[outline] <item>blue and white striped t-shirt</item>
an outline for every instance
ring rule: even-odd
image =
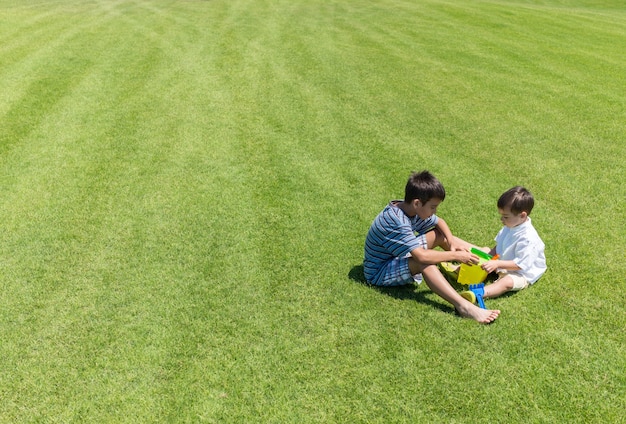
[[[403,210],[396,206],[399,201],[392,201],[374,220],[367,235],[365,244],[364,273],[367,280],[372,281],[382,266],[391,259],[405,256],[421,244],[416,237],[434,229],[438,221],[438,217],[435,214],[424,220],[418,216],[410,217],[405,214]]]

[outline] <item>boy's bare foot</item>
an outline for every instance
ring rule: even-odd
[[[496,320],[500,314],[500,310],[489,310],[480,308],[468,302],[457,308],[459,315],[465,318],[469,318],[473,319],[478,322],[484,324],[489,324]]]

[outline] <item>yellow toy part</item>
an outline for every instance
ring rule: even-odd
[[[476,295],[471,291],[462,291],[460,294],[461,296],[470,302],[474,304],[476,304]]]
[[[458,278],[458,274],[459,264],[457,263],[445,262],[441,262],[439,265],[440,270],[444,276],[449,280],[447,281],[452,281],[456,282]]]
[[[487,278],[488,273],[482,269],[481,265],[486,262],[492,259],[492,256],[476,248],[471,248],[471,252],[479,257],[479,263],[475,265],[461,264],[457,281],[461,284],[466,285],[481,283]]]

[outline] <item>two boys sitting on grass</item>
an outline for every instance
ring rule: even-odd
[[[454,262],[470,264],[477,264],[480,259],[469,251],[473,245],[453,235],[445,221],[436,215],[437,207],[445,198],[445,189],[438,179],[427,170],[411,175],[406,185],[404,200],[392,200],[375,219],[367,235],[365,245],[364,272],[366,280],[372,285],[388,287],[410,284],[416,281],[421,273],[427,285],[432,291],[453,305],[458,314],[484,324],[492,323],[500,314],[499,310],[482,309],[462,296],[450,285],[437,266],[440,262]],[[516,226],[525,223],[529,211],[522,217],[509,211],[506,219]],[[501,269],[510,269],[513,274],[517,271],[509,264],[497,263],[488,265],[492,270]],[[502,261],[514,260],[507,254],[510,250],[503,249]],[[499,283],[500,290],[508,286],[509,274],[503,283]],[[527,280],[530,285],[533,281],[534,276]],[[444,250],[434,250],[437,246]],[[521,268],[524,263],[516,265]],[[507,238],[508,233],[501,236]]]

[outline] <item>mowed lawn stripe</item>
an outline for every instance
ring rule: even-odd
[[[3,242],[3,258],[12,258],[12,285],[4,292],[13,299],[3,313],[9,323],[4,331],[27,335],[4,358],[14,370],[7,384],[13,400],[40,393],[40,414],[60,415],[67,405],[69,414],[109,414],[103,405],[114,405],[121,399],[134,399],[132,409],[159,411],[144,392],[159,388],[158,380],[168,378],[169,360],[178,368],[188,344],[184,324],[180,329],[176,321],[187,319],[176,299],[189,300],[183,293],[214,257],[197,253],[218,244],[211,252],[218,252],[226,237],[210,224],[228,200],[218,179],[228,174],[228,159],[223,160],[224,145],[201,138],[212,135],[212,107],[193,97],[195,86],[183,87],[188,96],[181,98],[179,77],[187,70],[168,66],[180,57],[157,39],[144,36],[146,27],[158,24],[148,19],[140,26],[130,15],[90,30],[55,46],[50,54],[57,59],[42,69],[27,97],[12,106],[23,121],[5,133],[11,149],[3,151],[3,225],[12,232]],[[112,395],[93,403],[80,395],[95,390],[87,381],[110,387]],[[54,387],[70,383],[76,389],[57,394]],[[190,96],[197,109],[185,109]],[[197,130],[198,122],[207,122],[206,131]],[[82,61],[89,66],[72,66],[69,61]],[[50,56],[44,55],[37,60],[47,64]],[[42,368],[43,357],[50,358]],[[118,365],[105,365],[110,359]]]

